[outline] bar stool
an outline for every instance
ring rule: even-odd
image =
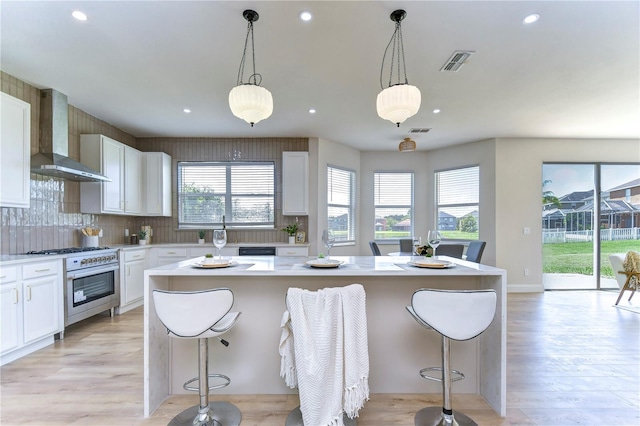
[[[482,290],[462,291],[427,289],[419,289],[412,295],[411,304],[407,309],[417,322],[427,328],[431,328],[441,334],[442,342],[442,367],[430,367],[420,370],[420,375],[426,379],[441,382],[443,391],[443,407],[427,407],[415,413],[415,426],[431,426],[478,425],[472,419],[460,412],[452,410],[451,401],[451,388],[452,382],[464,379],[464,375],[456,370],[451,370],[450,347],[450,339],[461,341],[472,339],[485,331],[490,325],[495,315],[497,298],[495,290]],[[433,371],[442,371],[442,376],[438,377],[429,375]]]
[[[225,402],[208,402],[209,391],[229,386],[230,378],[221,374],[209,374],[208,367],[208,338],[217,337],[223,345],[228,346],[228,342],[218,337],[233,327],[241,312],[230,312],[234,299],[232,291],[226,287],[201,291],[180,292],[153,290],[153,296],[156,312],[171,338],[198,339],[199,349],[199,357],[198,362],[199,376],[184,383],[183,387],[186,391],[199,391],[200,403],[185,410],[172,419],[168,426],[188,425],[201,426],[236,426],[240,424],[241,414],[238,408],[232,404]],[[223,379],[223,383],[209,387],[209,378],[216,378]],[[189,385],[198,380],[198,388]]]

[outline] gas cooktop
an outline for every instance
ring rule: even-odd
[[[56,249],[51,249],[36,251],[30,251],[24,254],[43,255],[52,254],[56,255],[63,254],[70,254],[86,252],[109,249],[109,247],[72,247],[68,248]]]

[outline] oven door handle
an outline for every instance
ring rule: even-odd
[[[67,280],[71,280],[78,279],[86,277],[103,273],[112,272],[118,271],[119,267],[118,265],[109,265],[111,266],[106,266],[102,268],[93,269],[77,271],[76,273],[72,272],[67,274]]]

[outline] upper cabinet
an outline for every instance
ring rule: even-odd
[[[168,154],[161,152],[143,152],[145,163],[146,216],[165,216],[170,217],[172,212],[171,173],[171,158]]]
[[[142,174],[143,168],[143,153],[131,147],[125,145],[124,168],[124,196],[125,200],[124,209],[124,213],[128,215],[139,215],[143,213],[143,207],[144,203],[143,196],[143,178]]]
[[[282,171],[282,185],[283,215],[309,215],[309,156],[308,152],[283,152]]]
[[[0,120],[0,207],[11,207],[30,208],[30,104],[0,91],[1,95]]]
[[[125,145],[119,142],[102,135],[94,134],[81,135],[80,154],[81,162],[87,166],[107,176],[112,182],[84,182],[80,183],[81,191],[80,209],[82,213],[96,213],[125,214],[125,201],[124,197],[125,191],[124,181],[125,173]]]

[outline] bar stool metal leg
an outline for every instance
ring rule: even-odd
[[[171,426],[239,426],[241,421],[241,412],[235,405],[225,402],[208,402],[209,387],[208,360],[208,342],[206,338],[198,338],[199,348],[199,395],[200,401],[199,405],[191,407],[183,411],[173,418],[168,425]]]
[[[441,349],[442,355],[442,373],[443,407],[427,407],[417,412],[414,421],[416,426],[477,426],[477,423],[461,412],[452,410],[451,393],[452,375],[450,357],[450,339],[442,334],[442,345]]]

